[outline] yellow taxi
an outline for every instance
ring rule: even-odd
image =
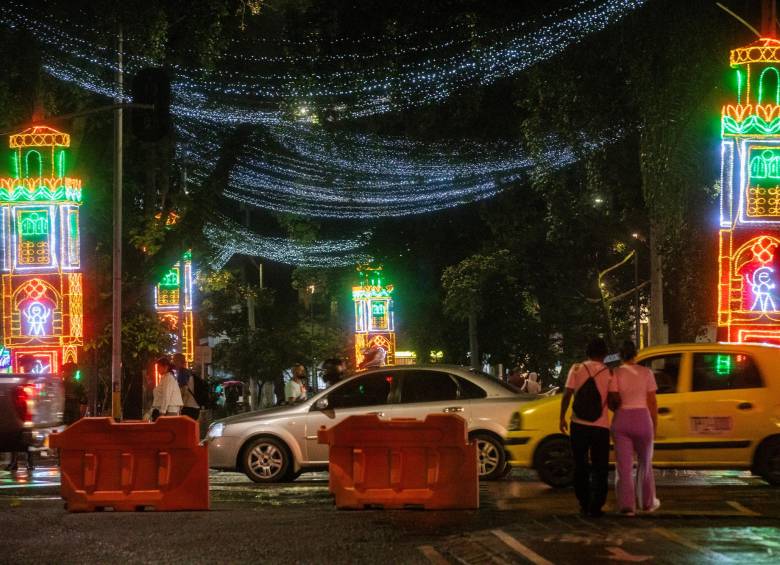
[[[653,371],[657,382],[658,426],[655,442],[654,466],[664,468],[703,469],[748,469],[773,485],[780,485],[780,347],[753,344],[697,343],[656,346],[641,350],[636,360]],[[555,487],[565,487],[573,482],[573,463],[568,437],[558,430],[561,396],[556,396],[525,403],[512,416],[506,441],[506,449],[513,466],[535,469],[543,482]]]

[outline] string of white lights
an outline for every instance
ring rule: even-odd
[[[212,268],[221,270],[234,254],[259,257],[287,264],[304,267],[332,267],[349,266],[358,263],[370,262],[372,258],[363,250],[370,234],[366,233],[355,239],[347,239],[322,241],[306,244],[283,238],[263,237],[234,222],[223,216],[219,216],[214,223],[207,224],[203,231],[217,251],[210,261]]]
[[[358,65],[354,68],[341,69],[331,65],[312,69],[310,64],[280,72],[275,69],[251,68],[251,59],[241,56],[241,70],[230,69],[226,64],[215,70],[174,66],[177,93],[209,97],[240,98],[242,104],[253,101],[307,107],[311,116],[327,110],[329,119],[364,116],[442,101],[467,84],[489,84],[501,78],[515,74],[538,62],[551,58],[570,45],[616,21],[643,4],[647,0],[603,0],[589,7],[521,34],[504,37],[499,33],[485,33],[485,38],[493,39],[485,45],[476,46],[471,42],[458,52],[373,66]],[[93,64],[109,70],[113,67],[110,56],[90,48],[83,40],[67,34],[24,10],[17,2],[0,12],[0,20],[11,26],[34,25],[52,33],[42,33],[43,38],[49,37],[49,45],[83,64]],[[150,64],[148,59],[128,54],[126,63],[129,70]],[[222,104],[222,119],[229,122],[237,120],[224,116],[231,111]],[[575,7],[580,8],[586,2],[578,2]],[[208,117],[215,119],[213,110]]]

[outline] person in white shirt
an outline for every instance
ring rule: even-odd
[[[180,389],[174,371],[174,367],[170,360],[166,357],[161,357],[157,362],[158,373],[161,375],[159,383],[154,389],[151,415],[149,419],[154,421],[159,416],[175,416],[179,414],[184,403],[183,402]]]
[[[657,387],[654,375],[651,370],[635,363],[637,351],[633,341],[625,341],[620,350],[620,354],[624,364],[614,370],[614,375],[609,387],[610,403],[617,408],[612,424],[616,461],[616,491],[620,512],[625,515],[633,516],[635,512],[635,501],[639,500],[642,510],[652,512],[660,506],[656,494],[652,464],[654,439],[657,426],[657,406],[656,393]],[[636,484],[632,475],[634,455],[636,453],[638,463]]]
[[[292,404],[306,399],[306,389],[304,382],[306,371],[302,364],[297,364],[293,367],[291,380],[285,384],[285,398],[288,404]]]

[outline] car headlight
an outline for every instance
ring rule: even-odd
[[[224,423],[213,423],[209,428],[207,434],[207,439],[214,439],[222,437],[224,429]]]
[[[522,429],[522,418],[520,412],[514,412],[511,417],[508,428],[508,431],[517,431]]]

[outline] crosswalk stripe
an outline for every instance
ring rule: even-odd
[[[442,556],[433,546],[427,545],[419,546],[418,548],[428,560],[436,565],[449,565],[449,561]]]
[[[661,527],[657,527],[652,530],[658,534],[668,539],[686,547],[702,553],[706,555],[713,560],[725,562],[732,562],[732,560],[726,556],[701,546],[685,538],[677,533]]]
[[[491,533],[497,537],[506,545],[536,565],[554,565],[553,563],[538,554],[502,530],[499,529],[495,530],[491,530]]]

